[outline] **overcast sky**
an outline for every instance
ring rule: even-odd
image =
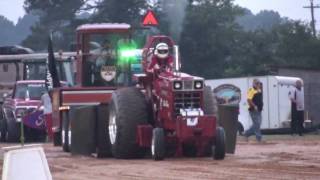
[[[264,9],[278,11],[281,16],[285,16],[293,19],[306,20],[310,20],[310,10],[302,8],[305,5],[309,5],[310,0],[235,0],[235,3],[240,5],[249,9],[254,13],[258,13],[259,11]],[[7,18],[15,23],[17,22],[18,18],[23,16],[25,12],[24,13],[23,4],[24,0],[0,0],[0,14],[6,16]],[[320,9],[317,9],[315,13],[316,19],[318,19],[320,24]],[[316,4],[320,4],[320,0],[314,0]]]
[[[306,9],[302,7],[305,6],[309,6],[310,4],[310,0],[235,0],[235,2],[241,6],[246,7],[252,11],[253,13],[257,13],[262,10],[264,9],[277,11],[282,16],[288,17],[292,19],[307,20],[311,19],[311,16],[310,9]],[[320,13],[320,9],[319,9],[315,11],[316,18],[317,17],[319,17]],[[314,0],[314,4],[320,4],[320,0]]]

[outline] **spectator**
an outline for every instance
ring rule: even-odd
[[[293,136],[296,133],[298,133],[301,137],[303,132],[304,112],[304,92],[302,82],[301,80],[298,80],[297,79],[295,88],[291,91],[289,93],[289,97],[291,101],[291,115],[292,119],[291,122],[291,132]]]
[[[260,128],[262,119],[261,112],[263,108],[262,84],[258,79],[254,79],[253,82],[253,87],[248,90],[247,96],[247,100],[249,105],[249,109],[248,109],[253,123],[249,130],[247,130],[244,134],[245,138],[246,136],[246,141],[248,141],[248,138],[253,135],[255,135],[258,142],[261,142],[262,138],[262,136]]]

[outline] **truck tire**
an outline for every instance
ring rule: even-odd
[[[0,117],[1,118],[0,121],[0,142],[4,142],[6,141],[7,129],[6,120],[3,113],[2,114]],[[3,111],[1,110],[0,110],[1,112]]]
[[[15,120],[9,120],[9,122],[7,122],[7,130],[6,141],[9,142],[19,142],[21,134],[20,123],[16,123]]]
[[[108,105],[102,104],[98,106],[97,111],[97,127],[96,125],[97,131],[97,136],[96,134],[97,142],[97,149],[96,147],[97,158],[101,158],[110,157],[112,156],[110,139],[109,134],[109,129],[105,127],[107,127],[109,123],[108,116],[109,118],[109,110]]]
[[[165,156],[165,141],[164,130],[161,128],[155,128],[154,130],[153,128],[153,133],[151,146],[151,150],[152,158],[157,161],[158,160],[163,160]]]
[[[61,146],[62,145],[62,141],[60,140],[62,140],[61,135],[61,131],[57,132],[54,132],[53,137],[53,142],[54,146]]]
[[[63,111],[62,114],[62,127],[61,136],[62,148],[64,152],[70,152],[70,144],[69,140],[72,138],[68,136],[71,134],[69,128],[70,128],[70,124],[69,120],[68,113],[67,111]]]
[[[148,124],[148,117],[146,101],[144,96],[139,89],[131,87],[132,88],[124,88],[116,91],[112,94],[112,98],[109,111],[109,121],[108,128],[111,146],[112,153],[114,157],[119,158],[125,159],[132,158],[139,158],[144,156],[147,149],[139,147],[136,141],[136,131],[138,125],[143,125]]]
[[[212,146],[212,154],[213,158],[217,160],[221,160],[224,159],[226,151],[225,144],[225,132],[223,128],[222,127],[218,127],[216,130],[215,144],[216,145]]]
[[[212,90],[211,89],[209,86],[205,86],[204,88],[203,95],[204,108],[203,110],[205,115],[211,115],[216,114],[216,105]]]

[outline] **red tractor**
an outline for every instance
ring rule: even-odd
[[[79,125],[81,117],[77,118],[66,118],[65,112],[70,112],[73,106],[79,106],[92,105],[98,107],[107,106],[106,114],[100,115],[93,115],[91,119],[93,126],[87,126],[95,129],[89,132],[95,132],[99,135],[92,136],[95,143],[93,148],[97,153],[110,151],[115,158],[136,158],[143,157],[150,149],[153,159],[161,160],[168,156],[207,156],[212,155],[216,159],[223,159],[225,155],[225,134],[223,128],[217,126],[217,122],[214,113],[213,97],[210,88],[205,86],[203,78],[193,76],[180,72],[180,65],[178,49],[172,39],[166,36],[155,36],[149,37],[142,51],[137,50],[130,37],[130,26],[125,24],[101,24],[97,25],[85,25],[78,28],[77,82],[78,86],[71,88],[62,88],[55,91],[53,97],[54,115],[56,138],[62,137],[62,144],[65,150],[75,150],[72,145],[74,136],[81,133],[73,133]],[[168,71],[156,70],[152,72],[148,71],[156,46],[160,43],[166,43],[173,61],[173,67]],[[96,72],[95,68],[100,60],[98,53],[103,54],[102,50],[88,48],[93,40],[102,42],[101,37],[102,33],[108,42],[105,59],[109,58]],[[135,72],[134,67],[143,67],[140,73]],[[123,45],[124,41],[132,45]],[[100,146],[102,141],[105,146]]]

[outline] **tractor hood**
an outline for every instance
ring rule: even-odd
[[[164,80],[162,84],[160,84],[164,87],[168,87],[168,88],[172,87],[174,91],[202,91],[204,86],[204,79],[200,77],[190,75],[185,73],[175,72],[173,73],[163,73],[159,75],[159,78]]]
[[[201,80],[203,81],[205,79],[197,76],[193,76],[186,73],[179,72],[175,72],[173,73],[163,73],[158,76],[161,78],[166,79],[170,81],[174,81],[179,80],[184,81]]]
[[[41,104],[41,101],[39,100],[15,100],[15,104],[16,108],[18,106],[30,107],[28,106],[35,107],[36,107]]]

